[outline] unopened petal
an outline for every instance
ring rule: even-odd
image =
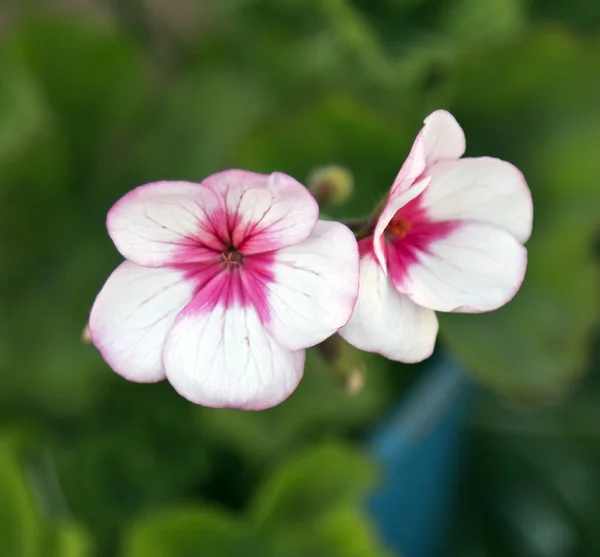
[[[382,212],[378,219],[373,235],[373,248],[375,256],[382,268],[384,273],[387,273],[387,267],[385,253],[385,240],[384,233],[386,228],[397,212],[403,207],[422,193],[428,186],[430,179],[429,177],[424,177],[419,180],[413,185],[405,191],[399,192],[392,191]]]
[[[497,309],[511,300],[518,290],[524,278],[527,261],[527,250],[514,236],[502,229],[489,224],[473,221],[454,221],[441,237],[430,242],[426,249],[414,251],[403,275],[395,278],[396,286],[418,304],[438,311],[455,312],[483,312]]]
[[[384,273],[372,255],[368,254],[361,259],[359,297],[353,314],[348,324],[340,330],[340,335],[347,341],[362,350],[379,353],[392,360],[410,363],[422,361],[432,354],[438,330],[438,321],[433,311],[419,306],[396,290],[390,280]]]
[[[307,238],[317,222],[319,209],[317,203],[307,188],[288,175],[276,172],[268,175],[239,170],[229,170],[213,174],[202,182],[211,189],[220,197],[227,214],[226,222],[230,235],[230,243],[238,248],[245,254],[255,254],[292,245]]]
[[[390,193],[390,197],[397,196],[404,192],[422,175],[426,168],[426,148],[424,135],[424,131],[421,129],[415,140],[408,156],[401,168],[393,183]]]
[[[291,351],[279,345],[265,329],[254,306],[226,306],[220,303],[206,311],[191,304],[179,316],[170,332],[163,351],[163,360],[168,380],[181,395],[194,403],[211,407],[230,407],[251,410],[259,410],[275,406],[287,398],[295,389],[302,377],[305,357],[304,351]]]
[[[184,277],[180,272],[167,269],[153,269],[142,267],[130,262],[123,262],[112,274],[97,297],[91,312],[89,327],[93,342],[113,370],[129,380],[140,382],[155,382],[165,378],[162,364],[161,353],[167,334],[179,312],[191,299],[194,287]]]
[[[356,301],[358,292],[358,248],[353,234],[347,227],[337,222],[319,221],[311,235],[303,242],[276,252],[272,270],[273,274],[272,281],[266,285],[270,319],[266,325],[276,340],[289,349],[296,350],[317,344],[333,334],[348,322]]]
[[[197,184],[186,182],[157,182],[141,186],[128,193],[115,204],[108,213],[107,226],[110,235],[118,250],[126,259],[147,267],[161,267],[174,262],[199,261],[216,257],[215,253],[222,249],[223,243],[216,232],[213,214],[218,214],[219,198],[209,189]]]
[[[439,161],[447,161],[458,160],[465,152],[466,144],[464,132],[454,117],[448,112],[444,110],[437,110],[427,117],[424,122],[423,134],[425,147],[426,165],[429,167]]]
[[[436,221],[472,219],[484,221],[500,227],[511,233],[522,242],[526,241],[531,234],[533,215],[533,208],[531,194],[523,175],[516,167],[509,163],[495,158],[481,157],[483,158],[467,158],[451,163],[442,163],[430,169],[431,181],[421,200],[429,218]]]

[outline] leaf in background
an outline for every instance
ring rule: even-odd
[[[232,557],[246,555],[259,555],[246,545],[242,545],[241,540],[244,533],[242,523],[226,514],[210,508],[190,508],[159,512],[139,519],[127,533],[124,543],[122,557],[196,557],[203,555],[214,557]]]
[[[19,153],[41,130],[47,120],[48,114],[43,97],[36,82],[18,52],[13,45],[5,41],[0,47],[0,165],[6,163],[9,158]],[[5,183],[5,176],[1,178],[0,184]],[[3,189],[0,185],[0,194]]]
[[[513,36],[524,28],[525,21],[525,12],[522,0],[457,0],[451,2],[444,14],[443,21],[444,33],[448,34],[461,48],[467,48],[470,44],[492,43],[499,40],[504,40]]]
[[[374,530],[365,516],[354,508],[343,508],[325,517],[315,528],[315,539],[323,548],[321,552],[324,557],[381,557],[392,555],[383,549],[383,544],[379,542]]]
[[[392,557],[391,553],[385,550],[366,517],[355,508],[346,508],[342,507],[325,516],[320,517],[319,522],[304,528],[296,528],[291,524],[286,528],[281,528],[273,533],[266,550],[260,557]],[[399,557],[398,553],[394,553],[394,557]]]
[[[55,529],[52,533],[51,539],[45,542],[44,547],[43,557],[90,557],[94,555],[92,542],[87,531],[69,522],[64,522],[56,525]]]
[[[17,457],[11,442],[3,437],[0,441],[0,541],[3,557],[37,557],[44,531],[36,508],[34,499],[25,477],[22,466]]]
[[[201,409],[178,396],[166,382],[152,385],[142,385],[129,383],[116,376],[108,368],[103,371],[112,380],[94,407],[74,421],[66,432],[55,436],[54,449],[57,466],[65,496],[75,514],[94,529],[98,545],[104,550],[114,544],[124,523],[144,510],[171,505],[191,496],[197,490],[205,489],[212,472],[213,448],[207,441],[203,431],[197,425],[197,416]]]
[[[593,36],[600,28],[600,4],[586,0],[572,0],[567,4],[562,0],[533,0],[530,4],[530,11],[536,20],[547,21],[558,21],[563,25],[567,24],[573,27],[578,31],[586,32]]]
[[[586,390],[574,397],[569,406],[546,408],[534,411],[509,407],[491,395],[485,396],[478,406],[477,417],[463,489],[461,519],[454,529],[456,541],[456,557],[467,555],[491,555],[501,557],[572,557],[576,555],[595,555],[600,539],[597,527],[600,516],[599,483],[597,470],[600,465],[600,430],[598,426],[598,389],[589,383]],[[466,552],[465,547],[475,540],[479,548],[493,548],[495,552]]]
[[[374,469],[369,460],[358,451],[334,443],[316,447],[286,461],[259,489],[256,499],[246,514],[237,518],[212,507],[181,508],[156,512],[136,520],[126,535],[122,557],[196,557],[200,554],[218,557],[243,557],[248,555],[264,557],[382,557],[389,555],[381,550],[366,516],[361,515],[362,498],[373,481]]]
[[[119,36],[113,29],[105,28],[91,20],[79,22],[60,20],[33,19],[20,27],[18,35],[18,44],[30,68],[43,87],[50,106],[61,123],[68,130],[74,163],[83,174],[78,179],[89,180],[83,167],[99,154],[96,150],[106,141],[113,139],[145,108],[150,85],[141,57],[128,37]]]
[[[25,462],[20,453],[21,445],[26,446],[38,456],[38,447],[29,440],[17,443],[9,436],[3,434],[0,438],[0,543],[2,557],[92,557],[92,543],[90,535],[76,523],[54,518],[65,511],[53,507],[51,500],[56,495],[43,480],[34,466],[25,466]]]
[[[207,71],[190,73],[168,89],[139,138],[132,160],[131,174],[139,182],[161,179],[179,179],[200,181],[210,174],[230,166],[233,150],[269,108],[270,98],[266,89],[250,76],[224,72]]]
[[[332,511],[342,507],[359,505],[362,498],[375,480],[375,467],[360,451],[339,445],[331,444],[314,447],[291,459],[274,473],[259,490],[250,510],[250,514],[257,523],[267,523],[271,524],[287,523],[296,525],[317,523]]]

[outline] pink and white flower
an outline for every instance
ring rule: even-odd
[[[154,382],[167,378],[179,393],[192,402],[213,407],[233,407],[257,410],[274,406],[289,396],[302,378],[306,348],[321,342],[347,323],[356,301],[358,286],[358,251],[355,238],[348,228],[336,222],[318,221],[318,205],[305,187],[285,174],[262,175],[240,170],[229,170],[212,175],[200,184],[184,182],[157,182],[138,187],[118,201],[109,212],[107,222],[109,234],[126,260],[112,273],[93,305],[89,326],[92,340],[110,366],[125,378],[139,382]]]
[[[350,323],[339,332],[350,343],[363,350],[380,353],[390,359],[411,363],[421,361],[432,354],[438,330],[438,323],[435,312],[486,312],[497,309],[512,299],[523,281],[527,262],[527,252],[523,245],[531,233],[533,212],[530,192],[522,173],[508,162],[493,158],[461,158],[465,150],[465,139],[462,129],[451,114],[440,109],[428,117],[390,191],[385,204],[369,236],[359,241],[360,261],[360,284],[358,301]]]

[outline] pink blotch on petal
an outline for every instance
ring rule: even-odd
[[[194,283],[195,287],[193,298],[183,312],[192,313],[211,311],[219,304],[223,305],[226,309],[237,307],[244,308],[254,306],[261,320],[265,325],[270,321],[270,315],[267,294],[268,284],[274,280],[272,268],[274,259],[274,253],[267,253],[256,255],[248,256],[237,266],[227,266],[222,260],[204,265],[191,264],[178,266],[184,271],[186,279]]]
[[[391,279],[395,287],[401,292],[406,293],[406,281],[409,269],[420,262],[418,255],[429,252],[429,246],[435,242],[448,237],[459,225],[455,222],[444,222],[434,223],[418,222],[413,225],[404,238],[391,238],[386,241],[386,253],[388,266]]]

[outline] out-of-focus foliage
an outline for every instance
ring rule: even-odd
[[[47,514],[56,509],[52,509],[52,501],[43,498],[44,493],[35,490],[34,486],[40,487],[41,476],[35,466],[27,467],[25,460],[15,441],[5,434],[0,440],[0,540],[2,540],[2,553],[8,557],[87,557],[92,555],[92,544],[86,532],[72,521],[55,515],[50,521],[45,520]]]
[[[568,557],[576,555],[595,555],[600,547],[600,533],[597,525],[600,518],[600,476],[600,431],[598,427],[600,387],[597,377],[588,379],[583,390],[564,407],[533,412],[525,407],[512,408],[504,402],[484,397],[480,402],[473,430],[473,459],[465,473],[461,498],[463,510],[455,532],[457,556],[518,557]],[[596,366],[600,363],[597,355]]]
[[[373,481],[374,473],[372,464],[359,455],[338,445],[324,445],[299,455],[276,470],[257,492],[245,515],[237,516],[209,507],[184,508],[164,511],[139,519],[133,526],[126,539],[123,554],[127,557],[161,557],[165,555],[189,556],[197,554],[198,549],[214,557],[237,555],[285,556],[346,557],[383,557],[387,554],[380,548],[357,508]]]
[[[35,440],[33,454],[46,455],[51,471],[40,481],[7,441],[0,452],[0,542],[17,556],[37,556],[42,547],[56,556],[80,557],[92,547],[78,525],[84,523],[99,557],[138,557],[172,542],[160,555],[178,557],[194,549],[201,532],[203,546],[222,543],[225,529],[231,549],[220,554],[237,556],[240,544],[267,543],[263,555],[381,556],[353,496],[363,488],[361,466],[351,456],[335,478],[307,474],[319,453],[293,464],[296,454],[330,438],[355,439],[369,430],[402,395],[408,380],[420,371],[346,348],[344,366],[365,370],[366,388],[350,397],[342,374],[316,350],[309,351],[305,378],[297,392],[281,406],[259,414],[194,408],[165,385],[132,385],[113,375],[92,347],[79,342],[93,298],[119,259],[105,231],[105,212],[122,194],[141,183],[161,179],[199,180],[216,170],[237,166],[259,171],[284,170],[304,182],[315,169],[336,163],[354,174],[354,194],[345,205],[323,207],[330,217],[360,216],[371,211],[390,185],[427,113],[439,107],[451,110],[466,130],[469,156],[489,155],[510,160],[525,173],[535,200],[535,227],[529,246],[530,266],[523,289],[506,308],[488,315],[442,315],[441,342],[461,359],[479,382],[522,402],[563,400],[589,368],[593,329],[597,321],[600,277],[592,249],[600,212],[600,102],[600,3],[587,0],[223,0],[38,1],[0,3],[0,423],[17,437]],[[600,395],[590,390],[585,401],[525,419],[507,409],[487,417],[498,432],[477,436],[478,486],[486,494],[486,478],[499,477],[494,490],[517,494],[542,474],[521,464],[536,457],[536,443],[502,423],[567,423],[589,433],[573,447],[562,430],[543,436],[546,471],[557,481],[586,483],[598,466],[595,449],[600,433],[584,428]],[[502,555],[552,557],[598,554],[600,543],[591,526],[564,526],[560,539],[536,545],[531,529],[515,535],[519,526],[547,521],[532,505],[552,513],[598,513],[584,491],[565,483],[570,499],[562,508],[543,490],[522,498],[518,514],[509,513],[517,498],[491,498],[494,514],[476,498],[470,498],[464,516],[473,518],[463,536],[473,555],[482,555],[501,538]],[[320,487],[328,492],[338,480],[347,480],[319,522],[289,528],[289,520],[254,531],[249,525],[275,504],[308,505]],[[63,509],[39,507],[51,477]],[[561,462],[573,474],[560,479]],[[276,462],[292,462],[274,473]]]

